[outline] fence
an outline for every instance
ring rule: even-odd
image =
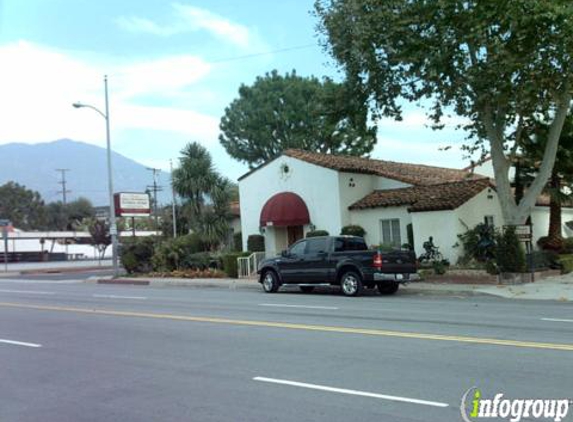
[[[241,257],[237,258],[237,262],[238,278],[249,278],[255,276],[259,264],[266,256],[266,252],[255,252],[250,255],[246,257]]]

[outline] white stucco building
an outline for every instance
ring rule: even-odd
[[[313,229],[328,231],[332,235],[338,235],[344,226],[354,224],[362,226],[366,231],[365,239],[369,245],[388,244],[399,246],[408,242],[408,228],[410,224],[417,257],[424,252],[422,244],[431,236],[443,255],[455,263],[462,252],[460,247],[456,247],[458,236],[482,221],[499,226],[502,222],[502,214],[497,195],[489,178],[470,171],[369,159],[365,158],[314,153],[298,150],[287,150],[282,155],[242,176],[239,180],[241,227],[244,250],[249,235],[262,233],[265,237],[265,246],[269,255],[278,253]],[[531,215],[540,225],[534,228],[534,235],[538,237],[547,234],[548,212],[537,206]]]

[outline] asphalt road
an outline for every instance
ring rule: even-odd
[[[477,385],[485,398],[499,393],[515,398],[573,398],[573,306],[569,303],[506,300],[486,297],[461,298],[369,295],[358,298],[346,298],[334,293],[303,294],[295,293],[265,294],[259,291],[191,288],[184,289],[80,284],[58,280],[0,281],[0,420],[21,422],[146,421],[389,421],[461,421],[460,402],[464,392]],[[573,421],[573,408],[566,420]]]

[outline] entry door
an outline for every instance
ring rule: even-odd
[[[303,226],[288,226],[287,228],[288,246],[303,238]]]

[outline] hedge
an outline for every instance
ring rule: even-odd
[[[241,252],[237,253],[231,253],[223,255],[222,258],[223,271],[227,274],[228,277],[233,278],[237,278],[238,276],[237,258],[249,256],[252,253],[248,252]]]
[[[328,236],[329,234],[329,232],[325,230],[313,230],[315,231],[311,231],[307,232],[306,237],[306,238],[313,237],[324,236]]]
[[[253,234],[248,236],[247,243],[247,247],[248,251],[255,252],[264,252],[265,250],[265,239],[263,235],[257,234]]]
[[[343,235],[348,235],[353,236],[364,237],[366,233],[366,231],[361,226],[357,225],[348,225],[343,227],[340,234]]]

